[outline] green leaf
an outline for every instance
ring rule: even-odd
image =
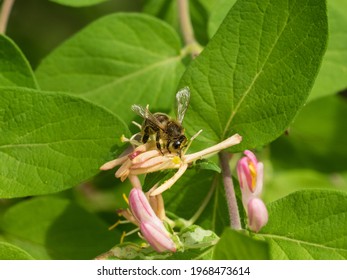
[[[65,199],[50,197],[41,197],[28,200],[18,204],[9,209],[3,216],[0,227],[7,241],[23,249],[36,259],[91,259],[98,255],[114,244],[119,240],[120,234],[108,231],[107,226],[98,218],[92,214],[87,212],[78,206]]]
[[[230,220],[229,211],[226,198],[224,185],[220,174],[216,174],[210,186],[213,192],[211,198],[208,202],[204,210],[199,217],[196,222],[196,223],[204,228],[209,229],[215,232],[216,234],[221,235],[226,228],[230,227]],[[245,215],[242,204],[241,199],[241,193],[240,188],[237,182],[234,179],[234,188],[237,200],[238,207],[241,220],[241,224],[244,228]],[[201,203],[197,205],[201,206]]]
[[[220,166],[215,163],[215,162],[207,160],[208,159],[200,159],[196,161],[193,166],[195,166],[193,167],[198,169],[196,170],[209,170],[214,171],[218,173],[221,173],[221,169]]]
[[[193,259],[210,259],[212,246],[216,244],[218,240],[218,236],[211,231],[202,229],[203,228],[193,225],[178,233],[178,236],[182,243],[184,249],[175,253],[169,252],[158,253],[150,247],[142,247],[139,245],[132,243],[126,243],[120,244],[114,247],[109,251],[99,256],[97,259],[109,260],[114,259],[134,259],[149,260],[168,259],[172,260]]]
[[[267,243],[263,241],[256,240],[240,232],[235,231],[229,228],[227,228],[223,233],[219,241],[215,247],[213,257],[214,259],[225,260],[264,260],[269,259],[269,247]]]
[[[302,168],[311,168],[326,173],[335,173],[347,171],[346,161],[347,155],[347,149],[346,145],[347,141],[347,125],[346,121],[347,115],[347,103],[344,97],[336,96],[328,96],[310,102],[300,113],[295,120],[294,124],[290,127],[288,136],[283,136],[271,144],[271,153],[273,162],[277,168],[295,169]],[[319,125],[316,124],[319,120]]]
[[[221,0],[219,4],[220,5],[215,5],[212,10],[210,16],[208,23],[208,33],[210,38],[214,37],[213,36],[216,32],[227,15],[229,11],[232,7],[235,4],[236,0]]]
[[[347,11],[347,2],[343,0],[327,0],[328,7],[329,29],[329,40],[327,49],[323,59],[321,68],[311,93],[310,100],[327,95],[331,95],[337,92],[347,88],[347,82],[346,78],[347,74],[347,51],[345,46],[347,45],[347,19],[344,11]]]
[[[120,141],[120,135],[128,133],[128,129],[120,119],[101,108],[78,98],[62,94],[52,94],[21,88],[17,89],[11,88],[1,88],[0,93],[0,132],[1,136],[0,145],[0,197],[8,198],[57,192],[71,187],[97,174],[99,167],[111,157],[111,153],[116,153],[118,148],[122,145]]]
[[[3,35],[0,35],[0,87],[12,86],[16,86],[32,88],[36,88],[38,87],[32,70],[27,60],[21,51],[11,39]]]
[[[171,170],[165,170],[157,172],[146,174],[146,176],[142,187],[144,192],[146,192],[150,190],[153,186],[157,184],[159,185],[163,183],[168,179],[174,175],[175,171]]]
[[[0,260],[30,260],[34,258],[31,256],[25,251],[18,247],[6,242],[0,242]]]
[[[74,7],[83,7],[95,5],[100,3],[108,1],[109,0],[51,0],[49,1],[54,2],[63,5]]]
[[[152,108],[167,112],[172,108],[178,80],[183,72],[184,67],[181,61],[182,57],[180,51],[180,41],[174,30],[167,24],[150,16],[135,14],[117,14],[104,17],[94,22],[65,42],[42,61],[36,72],[39,83],[43,89],[64,91],[84,97],[93,102],[106,107],[120,115],[126,123],[134,119],[135,115],[130,109],[131,104],[138,103],[143,105],[150,104]]]
[[[327,259],[347,259],[347,194],[343,192],[323,190],[306,190],[294,193],[282,199],[276,201],[268,205],[269,217],[269,222],[261,231],[259,235],[263,237],[270,245],[270,254],[272,259]]]
[[[298,111],[303,105],[311,89],[323,55],[327,38],[327,28],[326,9],[324,1],[308,0],[297,2],[285,0],[253,1],[239,0],[232,8],[215,35],[200,56],[191,63],[181,80],[180,87],[189,86],[191,90],[191,103],[185,121],[185,125],[189,136],[203,128],[203,132],[193,143],[202,142],[204,146],[210,146],[236,133],[240,134],[243,138],[242,143],[232,148],[233,152],[253,148],[267,143],[278,137],[288,126]]]
[[[173,187],[162,194],[165,202],[165,208],[170,214],[174,213],[171,218],[176,222],[181,223],[184,225],[192,223],[196,224],[206,229],[211,230],[217,234],[221,234],[225,228],[230,225],[230,221],[227,203],[224,189],[222,182],[221,175],[214,171],[201,169],[201,170],[192,168],[187,170],[185,173]],[[240,192],[238,185],[235,184],[236,193],[238,197]],[[242,218],[243,217],[242,206],[240,203],[239,207]]]
[[[163,197],[165,202],[165,206],[167,210],[174,213],[180,217],[188,220],[193,217],[196,212],[199,211],[200,206],[206,198],[211,197],[215,187],[214,178],[216,173],[212,171],[208,170],[202,170],[198,171],[194,169],[188,169],[182,177],[175,184],[172,188],[168,190],[163,193]],[[208,227],[204,228],[212,229]]]

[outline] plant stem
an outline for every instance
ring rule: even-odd
[[[228,207],[230,219],[230,227],[236,230],[242,230],[241,225],[239,212],[235,194],[234,187],[232,179],[231,172],[229,164],[229,156],[227,152],[223,151],[219,153],[219,157],[221,165],[223,180],[226,196]]]
[[[194,58],[199,55],[202,50],[202,48],[198,43],[195,38],[189,11],[189,0],[177,0],[178,11],[181,30],[183,36],[184,42],[187,48],[190,52],[193,58]]]
[[[4,0],[1,8],[0,15],[0,34],[5,34],[9,17],[10,16],[11,10],[15,0]]]

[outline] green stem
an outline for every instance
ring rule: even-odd
[[[186,48],[191,54],[193,58],[194,58],[199,55],[202,50],[202,48],[196,40],[194,35],[194,31],[192,25],[189,10],[189,0],[177,0],[178,11],[181,30]]]
[[[219,153],[219,156],[221,165],[223,180],[226,196],[228,207],[230,219],[230,227],[236,230],[240,230],[242,229],[241,225],[239,212],[233,183],[229,163],[229,155],[227,152],[223,151]]]
[[[10,16],[11,10],[15,0],[4,0],[1,8],[0,15],[0,34],[5,34],[9,17]]]

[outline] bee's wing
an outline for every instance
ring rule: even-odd
[[[190,91],[189,87],[184,87],[184,88],[178,91],[176,95],[176,99],[177,105],[176,103],[177,109],[177,114],[176,112],[177,121],[181,124],[182,124],[185,114],[189,104],[190,98]]]
[[[148,109],[148,107],[145,108],[140,105],[135,104],[131,106],[131,109],[140,116],[147,120],[148,120],[152,123],[157,126],[162,130],[166,129],[164,127],[157,119]]]

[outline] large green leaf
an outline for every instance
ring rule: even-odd
[[[18,86],[32,88],[37,88],[37,84],[32,70],[28,62],[23,54],[13,41],[4,35],[0,35],[0,87],[9,86]]]
[[[227,259],[232,260],[252,260],[269,259],[269,251],[268,244],[263,241],[253,239],[240,232],[235,231],[228,227],[223,233],[219,241],[214,249],[213,258],[221,260]]]
[[[78,206],[65,199],[50,197],[41,197],[25,201],[14,206],[6,211],[2,218],[0,227],[6,240],[11,243],[23,249],[36,259],[91,259],[98,255],[114,244],[119,240],[120,234],[108,231],[107,226],[98,218],[92,214],[87,212]]]
[[[344,0],[327,0],[328,7],[329,29],[329,40],[327,49],[322,62],[322,66],[318,75],[310,96],[310,100],[326,95],[330,95],[347,88],[347,47],[346,49],[347,41],[347,19],[344,12],[347,10],[347,2]]]
[[[224,19],[227,15],[232,6],[235,4],[236,0],[220,0],[220,1],[219,5],[215,5],[212,10],[211,13],[208,23],[208,33],[210,38],[212,38],[220,26]]]
[[[0,242],[0,260],[27,260],[34,259],[28,253],[18,247],[6,242]]]
[[[167,24],[150,16],[135,14],[117,14],[104,17],[91,24],[64,43],[43,60],[36,72],[38,81],[43,89],[64,91],[79,95],[106,107],[119,114],[126,122],[130,122],[135,116],[130,110],[130,106],[135,103],[139,103],[143,105],[150,104],[152,108],[168,111],[172,108],[178,80],[185,69],[181,61],[180,41],[174,30]]]
[[[347,259],[347,194],[343,192],[323,190],[307,190],[294,193],[282,199],[276,201],[268,205],[269,219],[267,226],[262,229],[260,235],[270,244],[270,254],[272,259]]]
[[[321,0],[292,1],[288,0],[249,1],[239,0],[232,8],[217,32],[203,52],[189,67],[182,78],[179,86],[190,86],[192,94],[191,101],[185,122],[185,126],[190,135],[201,129],[204,131],[196,140],[204,143],[205,146],[213,144],[237,132],[244,137],[242,143],[234,147],[232,151],[239,151],[268,143],[278,137],[288,126],[305,101],[311,89],[323,55],[327,38],[327,23],[325,2]]]
[[[51,94],[22,88],[1,88],[0,93],[0,197],[5,198],[34,195],[56,192],[69,188],[94,175],[98,172],[98,168],[121,146],[120,135],[129,131],[121,120],[109,112],[97,106],[78,98],[58,93]]]

